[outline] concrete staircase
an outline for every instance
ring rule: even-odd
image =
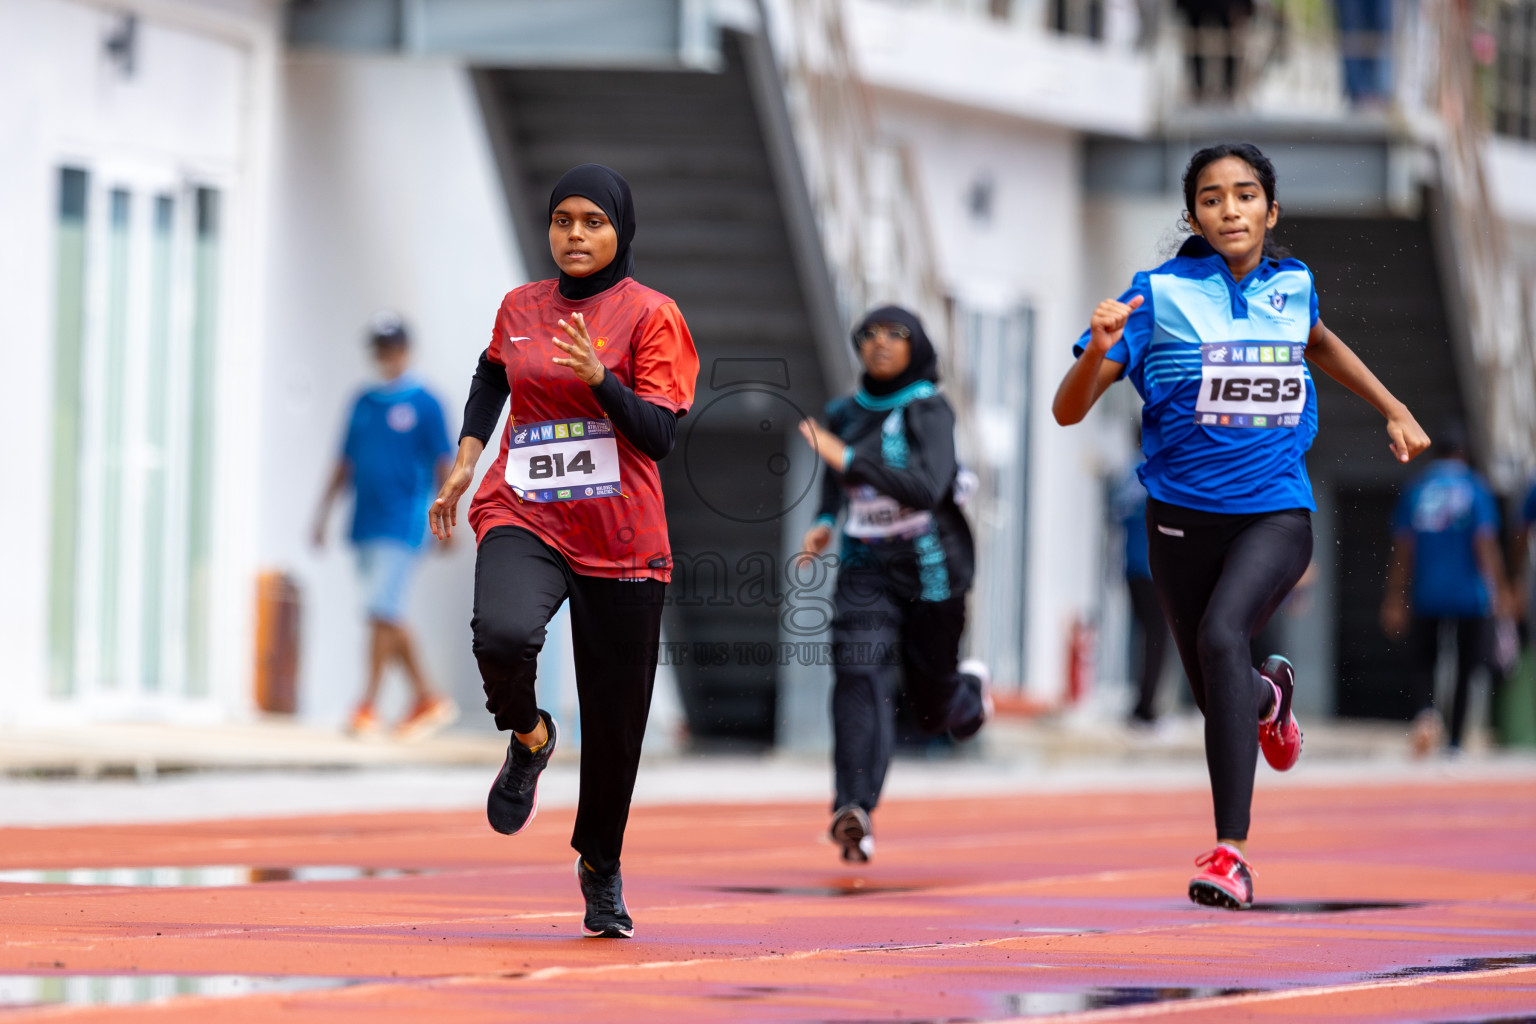
[[[1354,349],[1434,436],[1448,418],[1466,419],[1462,396],[1467,393],[1454,349],[1442,281],[1427,220],[1299,217],[1284,220],[1279,236],[1315,272],[1322,319]],[[1321,373],[1316,373],[1322,429],[1307,462],[1319,500],[1332,502],[1334,543],[1330,552],[1319,546],[1314,558],[1334,558],[1337,710],[1341,715],[1404,719],[1414,712],[1406,683],[1407,658],[1404,644],[1389,642],[1377,624],[1391,548],[1390,518],[1401,491],[1427,464],[1427,456],[1404,468],[1389,456],[1382,418],[1375,410]]]

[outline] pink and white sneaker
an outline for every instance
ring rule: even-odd
[[[1190,881],[1188,891],[1191,901],[1201,905],[1231,909],[1248,909],[1253,903],[1253,887],[1251,870],[1243,856],[1236,848],[1226,844],[1219,844],[1210,851],[1197,858],[1195,864],[1203,870]]]

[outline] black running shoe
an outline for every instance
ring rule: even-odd
[[[978,659],[967,659],[959,664],[957,671],[963,680],[973,680],[979,700],[980,712],[978,717],[958,728],[950,728],[951,739],[962,741],[973,738],[995,715],[995,707],[992,691],[990,671],[987,664]]]
[[[836,811],[830,830],[831,839],[840,846],[842,860],[853,863],[868,863],[874,850],[871,821],[867,813],[858,805],[848,804]]]
[[[628,938],[633,936],[634,926],[623,899],[621,874],[617,869],[609,876],[599,875],[588,867],[579,855],[575,865],[575,871],[586,905],[582,928],[585,937]]]
[[[489,792],[487,800],[487,817],[492,828],[502,834],[517,835],[536,817],[538,803],[537,792],[539,778],[556,747],[557,729],[553,718],[546,712],[539,710],[548,732],[548,740],[536,754],[512,736],[505,761]]]

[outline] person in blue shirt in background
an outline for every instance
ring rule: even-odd
[[[1512,595],[1518,605],[1515,611],[1524,619],[1530,615],[1532,607],[1532,582],[1530,540],[1536,521],[1536,483],[1533,483],[1522,501],[1519,526],[1516,532],[1512,546],[1510,563],[1514,569],[1516,579],[1512,583]]]
[[[1124,529],[1124,576],[1129,595],[1132,614],[1140,644],[1138,699],[1129,717],[1129,724],[1134,728],[1151,727],[1157,719],[1156,704],[1157,689],[1163,671],[1169,634],[1152,580],[1146,522],[1147,491],[1133,468],[1120,483],[1113,496],[1114,513]]]
[[[1467,464],[1468,445],[1464,426],[1450,423],[1440,434],[1438,458],[1411,484],[1400,500],[1393,517],[1394,545],[1380,625],[1390,638],[1408,638],[1413,666],[1413,694],[1418,711],[1411,736],[1415,752],[1425,754],[1438,745],[1444,729],[1434,701],[1434,679],[1443,622],[1454,625],[1458,669],[1449,732],[1449,749],[1458,752],[1462,743],[1471,674],[1481,666],[1489,670],[1496,693],[1503,676],[1495,654],[1494,615],[1508,611],[1512,605],[1500,553],[1498,504],[1486,481]]]
[[[427,510],[453,459],[441,405],[409,370],[411,339],[399,315],[385,311],[375,315],[370,326],[370,343],[382,382],[360,393],[353,406],[343,446],[333,469],[315,521],[314,544],[322,548],[331,505],[350,484],[355,498],[350,537],[355,549],[371,630],[369,669],[364,693],[349,722],[349,732],[361,738],[381,732],[374,708],[384,670],[392,662],[398,662],[415,694],[414,705],[394,731],[398,739],[417,740],[453,722],[459,710],[449,698],[433,692],[426,679],[404,613],[407,592],[425,535]]]

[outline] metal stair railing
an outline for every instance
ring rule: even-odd
[[[878,301],[898,301],[915,310],[942,338],[951,328],[913,163],[904,146],[880,134],[871,105],[855,69],[840,0],[765,0],[765,6],[780,16],[773,39],[803,167],[845,325]],[[951,346],[944,346],[940,356],[949,358]]]

